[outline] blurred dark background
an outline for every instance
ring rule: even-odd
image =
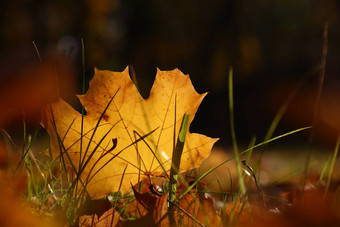
[[[164,71],[178,68],[190,76],[198,93],[210,92],[203,102],[191,127],[191,131],[221,138],[220,145],[230,144],[228,105],[228,70],[232,65],[234,72],[235,121],[238,140],[246,144],[254,134],[262,140],[275,114],[296,84],[320,63],[323,40],[322,36],[324,24],[328,22],[328,50],[325,83],[322,103],[327,104],[330,97],[333,101],[320,112],[320,142],[333,144],[340,129],[338,117],[338,101],[340,45],[340,2],[336,0],[273,0],[233,1],[213,0],[209,1],[177,0],[148,1],[128,0],[90,0],[80,1],[58,0],[14,0],[1,2],[0,27],[0,88],[3,90],[27,74],[27,69],[40,64],[39,59],[32,41],[36,44],[44,64],[50,64],[52,70],[58,71],[64,81],[63,89],[72,75],[75,79],[76,88],[72,95],[64,95],[69,102],[74,102],[74,93],[81,93],[82,63],[81,38],[85,44],[86,77],[88,81],[93,75],[93,67],[115,71],[121,71],[128,65],[132,65],[136,73],[142,95],[146,97],[154,79],[157,67]],[[294,100],[287,114],[275,135],[304,126],[311,125],[319,75],[317,71],[306,83],[300,97]],[[3,99],[10,99],[9,93],[1,92],[2,106],[7,108],[22,98],[17,97],[16,101],[4,102]],[[39,84],[42,78],[27,80],[31,83]],[[12,125],[15,119],[8,122],[3,119],[3,124]],[[21,95],[25,96],[31,91],[27,91]],[[43,92],[35,96],[45,96]],[[14,115],[10,112],[6,117]]]

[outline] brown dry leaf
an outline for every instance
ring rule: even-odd
[[[134,194],[136,198],[135,202],[128,205],[128,208],[130,212],[130,215],[136,214],[136,216],[138,219],[127,224],[147,226],[169,226],[168,210],[167,201],[168,197],[168,193],[160,196],[153,194],[149,189],[150,184],[144,181],[145,182],[142,193],[136,191],[135,187],[133,187]]]
[[[97,214],[90,215],[86,215],[79,217],[79,226],[84,227],[105,227],[118,226],[122,226],[122,222],[120,221],[120,217],[119,213],[112,208],[108,210],[105,213],[101,215],[99,219],[98,218]]]
[[[185,195],[180,201],[179,206],[189,214],[184,213],[183,211],[177,210],[177,215],[175,215],[175,219],[177,220],[177,224],[183,226],[198,226],[197,221],[205,226],[218,226],[222,224],[220,216],[217,213],[214,204],[214,200],[208,194],[204,193],[196,193],[193,189],[193,191]],[[195,220],[189,217],[188,214],[195,218]]]
[[[137,200],[133,203],[129,204],[127,208],[130,210],[130,215],[136,214],[138,219],[137,220],[124,223],[128,226],[134,226],[138,225],[149,226],[169,226],[168,203],[168,193],[161,195],[154,194],[149,190],[150,186],[155,186],[143,180],[142,193],[136,191],[134,186],[134,194]],[[194,188],[182,198],[178,204],[179,208],[175,206],[174,213],[174,218],[176,222],[176,226],[199,226],[198,222],[203,225],[216,226],[221,225],[221,220],[216,211],[213,199],[205,193],[198,193],[195,188]],[[180,196],[180,191],[186,190],[184,184],[181,184],[177,196]],[[199,185],[205,187],[202,183]]]
[[[157,70],[156,78],[149,96],[146,100],[141,97],[130,77],[127,68],[122,72],[103,71],[96,69],[88,91],[85,95],[78,97],[88,113],[84,116],[82,158],[89,143],[88,156],[98,144],[100,144],[82,175],[82,180],[85,181],[86,177],[95,173],[100,167],[109,162],[87,185],[87,190],[93,199],[99,198],[118,190],[124,169],[126,169],[123,181],[120,190],[125,191],[138,182],[139,178],[163,175],[162,165],[166,172],[170,171],[171,160],[175,142],[177,138],[183,116],[186,112],[190,114],[189,124],[192,122],[198,107],[206,94],[198,94],[192,85],[189,77],[177,69],[170,71]],[[78,165],[80,156],[81,120],[80,114],[64,101],[60,100],[46,109],[43,124],[51,136],[53,152],[56,156],[60,154],[57,137],[53,125],[54,120],[59,137],[64,139],[63,144],[73,162]],[[213,145],[217,140],[198,134],[187,132],[180,168],[180,172],[197,167],[208,156]],[[101,120],[91,143],[90,139],[97,123],[102,115]],[[131,146],[137,139],[151,132],[154,132],[141,141]],[[115,149],[110,149],[115,138],[117,142]],[[112,102],[104,114],[102,113],[112,98]],[[155,160],[157,155],[159,162]]]
[[[82,227],[88,227],[93,226],[98,222],[98,218],[97,214],[94,214],[90,215],[84,215],[79,217],[79,226]]]

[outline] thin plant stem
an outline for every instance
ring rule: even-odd
[[[40,63],[43,64],[43,62],[38,48],[37,47],[36,43],[33,41],[32,42],[32,43],[34,47],[38,57]]]
[[[230,124],[230,129],[232,138],[232,142],[233,146],[234,154],[239,181],[241,192],[244,194],[246,194],[246,189],[242,175],[242,171],[240,163],[239,154],[236,136],[234,121],[234,113],[233,94],[233,71],[231,67],[229,70],[229,104]]]
[[[85,110],[83,104],[81,107],[81,117],[80,142],[79,158],[78,169],[81,169],[82,156],[83,140],[84,119]],[[86,93],[85,92],[85,49],[84,42],[83,38],[81,38],[82,56],[82,94]],[[76,185],[76,193],[78,190],[78,182]]]
[[[339,134],[337,141],[333,154],[333,156],[331,160],[330,168],[329,169],[327,182],[324,193],[324,196],[326,196],[332,179],[332,176],[335,164],[337,157],[338,152],[340,143],[340,136]]]
[[[316,98],[314,107],[312,124],[313,128],[310,132],[310,134],[308,140],[309,144],[313,144],[312,143],[314,139],[314,132],[315,132],[318,119],[319,115],[320,104],[323,87],[325,75],[326,62],[327,58],[328,46],[328,23],[324,23],[323,34],[323,42],[322,51],[321,64],[321,68],[319,76],[319,84]],[[303,190],[304,190],[307,178],[311,154],[311,149],[309,148],[307,152],[307,155],[304,167],[304,173],[302,177]]]
[[[177,202],[181,199],[193,188],[203,179],[213,171],[231,160],[235,157],[233,156],[214,167],[211,168],[203,174],[198,178],[197,178],[195,182],[190,185],[179,197],[176,201]],[[278,136],[266,141],[260,143],[255,145],[254,146],[243,151],[239,153],[240,155],[245,153],[251,150],[262,146],[271,142],[287,136],[290,135],[306,130],[312,128],[310,127],[303,127],[305,128],[300,128],[289,132]]]
[[[172,202],[168,204],[169,212],[169,216],[170,224],[175,224],[173,213],[173,203],[171,203],[175,200],[177,189],[177,185],[178,175],[180,167],[180,163],[184,145],[185,141],[186,134],[188,130],[189,120],[189,114],[184,114],[182,122],[178,136],[177,143],[175,149],[173,150],[171,168],[170,172],[169,189],[169,200]]]
[[[330,162],[331,157],[330,153],[326,161],[323,166],[319,179],[318,184],[320,185],[322,181],[328,167],[329,162]]]

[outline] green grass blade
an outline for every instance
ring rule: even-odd
[[[51,123],[56,134],[57,139],[60,153],[60,158],[64,167],[64,169],[66,172],[67,174],[67,168],[64,157],[64,151],[66,155],[70,164],[77,175],[77,170],[71,159],[68,154],[63,142],[66,136],[66,134],[63,139],[60,136],[58,132],[54,115],[53,110],[51,105],[50,107],[50,111],[52,116],[52,120]],[[68,131],[71,126],[69,126],[67,130],[68,133]],[[74,119],[71,124],[72,125],[74,121]],[[68,179],[68,177],[65,178]]]
[[[286,112],[289,106],[293,99],[310,77],[316,73],[320,71],[321,67],[319,64],[318,65],[314,67],[308,72],[304,76],[304,77],[295,87],[289,94],[283,105],[281,106],[279,110],[276,114],[272,121],[268,130],[265,136],[264,141],[269,140],[273,135],[277,127],[283,116]]]
[[[110,162],[115,158],[121,154],[121,153],[130,147],[138,143],[138,142],[142,141],[147,137],[157,130],[159,128],[157,128],[148,133],[143,136],[127,146],[121,150],[112,157],[103,165],[95,172],[89,180],[90,182],[96,174],[101,170]]]
[[[91,143],[93,140],[95,134],[104,115],[113,101],[115,97],[119,91],[121,89],[117,89],[117,90],[109,101],[105,108],[101,114],[97,122],[95,127],[94,128],[93,132],[87,145],[87,147],[85,151],[83,161],[82,159],[81,166],[83,167],[85,160],[87,154]]]
[[[11,178],[13,178],[15,175],[18,169],[27,155],[30,149],[31,149],[32,143],[33,142],[29,142],[28,145],[28,146],[25,150],[26,145],[26,141],[23,146],[23,150],[24,149],[20,160],[19,163],[15,169],[13,173]],[[32,141],[34,141],[37,135],[37,130],[35,130]],[[26,136],[26,126],[25,128],[25,138]]]
[[[76,176],[76,178],[73,182],[71,188],[70,186],[69,191],[72,191],[75,186],[77,186],[79,179],[83,187],[82,192],[78,198],[78,200],[82,198],[82,196],[86,191],[86,187],[89,182],[89,180],[88,180],[92,171],[95,166],[103,156],[102,156],[98,159],[97,159],[95,163],[90,170],[85,181],[86,182],[82,182],[81,177],[81,175],[92,158],[95,153],[101,145],[101,144],[107,136],[115,126],[118,122],[116,124],[112,126],[100,140],[89,156],[86,160],[84,164],[78,172]],[[68,156],[68,153],[67,154]]]
[[[169,179],[170,177],[169,178],[168,174],[163,165],[159,159],[156,154],[152,149],[150,145],[146,142],[144,138],[136,131],[134,131],[135,134],[139,136],[140,140],[141,138],[142,140],[146,145],[150,151],[153,155],[153,156],[159,164],[166,178]]]
[[[198,184],[198,182],[205,178],[208,175],[213,171],[219,167],[233,159],[234,158],[233,156],[216,166],[211,168],[202,175],[192,184],[186,189],[176,201],[177,202],[181,199],[193,188]],[[245,153],[251,150],[259,147],[269,143],[276,140],[302,131],[308,129],[312,128],[310,127],[303,127],[305,128],[300,128],[289,132],[278,136],[266,141],[262,142],[239,153],[240,155]]]
[[[37,47],[36,43],[33,41],[32,42],[32,43],[34,47],[38,57],[40,63],[42,64],[43,62],[38,48]]]
[[[248,147],[251,148],[247,154],[246,161],[247,165],[249,163],[252,155],[253,148],[256,142],[256,137],[252,137]]]
[[[241,192],[244,194],[246,194],[246,189],[242,175],[242,169],[240,163],[239,154],[236,136],[234,120],[234,113],[233,94],[233,71],[231,67],[229,70],[229,104],[230,124],[230,128],[232,139],[233,148],[236,165],[236,169],[238,174],[238,178],[240,186]]]
[[[286,112],[290,104],[296,95],[311,77],[320,71],[321,67],[320,64],[315,65],[311,70],[306,73],[301,81],[292,89],[287,98],[274,117],[264,138],[264,141],[271,139],[277,127],[283,116]],[[255,174],[261,166],[261,161],[263,150],[261,150],[253,169],[254,169]],[[258,172],[258,180],[260,180],[260,172]]]
[[[323,30],[323,40],[322,53],[320,65],[321,69],[320,68],[318,87],[315,100],[313,114],[312,127],[316,127],[319,116],[321,99],[323,89],[324,85],[325,72],[327,56],[328,48],[328,24],[327,21],[324,25]],[[308,175],[309,168],[311,155],[311,149],[308,149],[304,168],[304,173],[302,177],[302,180],[303,190],[305,187]],[[314,139],[314,130],[311,130],[308,140],[309,144],[311,145]]]
[[[85,109],[83,105],[81,105],[81,122],[80,145],[79,161],[78,166],[79,170],[81,167],[82,154],[83,142],[83,133],[84,119]],[[82,56],[82,94],[85,94],[85,58],[85,51],[84,42],[83,38],[81,38]]]
[[[331,155],[329,155],[326,161],[323,166],[319,179],[318,184],[320,185],[322,181],[328,167],[329,161],[330,163]]]
[[[307,127],[300,128],[289,132],[278,136],[268,140],[260,143],[254,146],[249,148],[246,150],[241,153],[243,153],[264,145],[281,138],[285,137],[289,135],[294,134],[298,132],[302,131],[313,128],[311,126],[307,126]]]
[[[340,143],[340,136],[339,134],[337,141],[334,151],[330,166],[330,168],[328,174],[328,178],[324,193],[324,196],[326,196],[332,179],[332,176],[335,164],[337,157],[338,152]]]
[[[181,158],[185,141],[186,131],[187,133],[189,122],[189,114],[184,114],[182,122],[178,136],[177,143],[175,149],[173,150],[171,168],[170,172],[169,189],[169,201],[173,202],[176,196],[177,188],[177,182],[180,165]],[[168,203],[169,209],[172,210],[172,203]]]

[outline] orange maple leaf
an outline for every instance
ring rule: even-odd
[[[77,171],[81,173],[81,179],[87,184],[86,189],[92,198],[99,198],[119,190],[124,192],[144,177],[166,175],[170,170],[173,149],[175,147],[183,116],[186,112],[190,114],[189,124],[192,122],[198,107],[206,94],[198,94],[191,83],[190,78],[177,69],[170,71],[157,70],[157,74],[148,99],[143,99],[132,81],[127,68],[122,72],[103,71],[96,69],[94,77],[90,83],[90,87],[86,94],[78,96],[87,113],[82,119],[81,115],[62,99],[45,109],[43,124],[51,136],[51,145],[54,156],[67,153]],[[187,132],[180,167],[180,172],[188,170],[199,166],[201,162],[209,155],[213,145],[217,140],[202,135]],[[82,168],[86,162],[88,160],[86,167]]]

